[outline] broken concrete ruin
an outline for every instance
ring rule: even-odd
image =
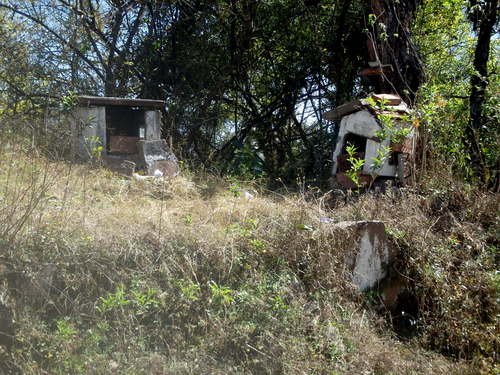
[[[341,120],[337,140],[333,150],[332,184],[333,188],[351,189],[358,186],[345,174],[352,168],[347,150],[348,145],[354,146],[356,150],[355,158],[364,160],[363,168],[358,172],[359,183],[364,186],[368,185],[375,179],[395,179],[404,184],[409,174],[407,160],[413,154],[414,146],[414,137],[413,132],[409,131],[407,137],[396,142],[389,136],[379,140],[378,135],[384,132],[384,122],[380,120],[381,115],[391,119],[397,129],[406,128],[411,129],[411,125],[407,122],[406,117],[410,112],[408,107],[397,95],[383,94],[377,94],[368,99],[357,100],[340,106],[324,114],[324,118],[328,120]],[[375,168],[373,161],[380,157],[380,150],[384,150],[384,146],[388,150],[382,163]]]
[[[72,128],[72,153],[74,158],[85,161],[96,159],[102,160],[107,167],[121,172],[132,173],[136,170],[141,170],[151,175],[156,173],[165,176],[175,176],[179,171],[177,159],[161,136],[161,108],[165,107],[165,102],[157,100],[133,99],[106,97],[79,96],[70,116]]]
[[[353,246],[350,252],[345,255],[345,263],[351,273],[352,281],[360,291],[365,291],[375,287],[387,276],[387,270],[390,263],[394,260],[390,250],[387,237],[385,231],[385,226],[383,222],[377,221],[347,221],[333,224],[334,229],[342,232]]]

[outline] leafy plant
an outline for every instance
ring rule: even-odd
[[[252,248],[261,253],[265,253],[266,252],[265,247],[265,245],[263,241],[259,239],[251,239],[250,242],[250,246],[251,244]]]
[[[240,197],[241,195],[241,188],[239,184],[236,180],[233,180],[230,185],[229,190],[231,194],[235,197]]]
[[[136,313],[139,315],[143,315],[150,312],[154,309],[159,305],[159,300],[157,299],[158,291],[157,289],[148,287],[144,290],[135,289],[131,291],[132,297],[133,297],[132,301],[136,308]]]
[[[356,155],[357,151],[355,146],[351,144],[346,144],[346,151],[348,155],[347,160],[351,163],[351,167],[346,173],[348,177],[352,180],[358,189],[362,186],[359,177],[359,172],[362,171],[365,161],[365,160],[361,158],[357,158]]]
[[[76,91],[70,90],[67,95],[62,96],[60,100],[60,102],[62,106],[63,111],[68,112],[72,110],[78,103],[78,95]]]
[[[94,137],[85,137],[85,144],[87,148],[91,161],[100,161],[102,157],[102,154],[104,147],[103,147],[101,138],[97,136],[92,136]]]
[[[179,286],[182,296],[183,299],[189,301],[197,301],[200,297],[201,288],[199,284],[190,280],[184,281],[186,280],[182,280],[179,282]]]
[[[79,334],[79,330],[71,322],[69,317],[66,317],[66,318],[59,320],[56,322],[58,335],[59,335],[61,339],[66,340],[68,340],[75,336]]]
[[[229,288],[224,286],[220,286],[214,281],[210,281],[208,285],[210,290],[211,295],[210,302],[217,306],[227,306],[234,302],[233,291]]]
[[[106,297],[100,297],[99,302],[96,308],[99,312],[104,313],[118,309],[120,309],[128,305],[133,301],[127,298],[125,287],[122,283],[117,288],[116,292],[110,294]]]

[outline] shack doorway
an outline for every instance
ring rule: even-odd
[[[137,107],[123,106],[106,106],[106,141],[107,139],[106,150],[109,155],[128,155],[138,153],[137,144],[137,140],[145,138],[145,129],[146,125],[145,118],[145,110]]]

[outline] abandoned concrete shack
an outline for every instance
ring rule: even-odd
[[[379,119],[379,115],[383,114],[391,118],[397,128],[406,127],[411,128],[411,124],[403,120],[410,112],[408,107],[397,95],[383,94],[375,94],[370,97],[374,100],[361,99],[344,104],[324,114],[324,118],[328,120],[340,120],[340,126],[332,157],[333,162],[331,184],[333,188],[350,189],[356,187],[355,183],[345,174],[351,167],[347,150],[347,145],[353,145],[356,150],[355,158],[366,160],[358,174],[359,182],[365,186],[370,184],[374,178],[378,180],[396,180],[401,184],[405,184],[409,174],[408,161],[414,150],[414,135],[411,130],[404,140],[402,139],[396,143],[391,141],[390,136],[383,139],[376,138],[384,125]],[[390,151],[386,156],[383,163],[375,169],[373,160],[380,157],[379,151],[383,146],[389,147]],[[383,106],[374,106],[373,103],[383,103]]]
[[[136,170],[144,170],[148,175],[158,174],[170,176],[176,175],[179,170],[177,159],[161,136],[161,108],[165,107],[165,102],[157,100],[134,99],[107,97],[79,96],[70,116],[73,137],[72,142],[72,153],[74,158],[85,161],[98,157],[102,160],[107,167],[121,172],[130,173]]]

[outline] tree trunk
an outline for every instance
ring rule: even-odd
[[[367,50],[371,61],[377,61],[383,64],[391,64],[393,69],[392,73],[383,74],[376,79],[375,86],[380,92],[397,94],[410,104],[414,101],[416,92],[424,78],[422,66],[419,55],[411,39],[410,26],[421,0],[402,0],[398,1],[388,0],[371,0],[371,11],[376,17],[373,27],[373,33],[369,39]]]
[[[487,184],[490,179],[489,172],[484,162],[484,157],[479,144],[478,132],[482,125],[482,116],[483,104],[485,100],[485,93],[488,82],[488,78],[487,65],[489,57],[491,36],[494,31],[494,27],[497,21],[497,16],[498,0],[487,0],[482,9],[481,14],[477,20],[475,26],[478,30],[478,34],[474,56],[474,73],[471,78],[470,109],[470,119],[465,134],[467,144],[468,144],[472,167],[474,168],[482,182]]]

